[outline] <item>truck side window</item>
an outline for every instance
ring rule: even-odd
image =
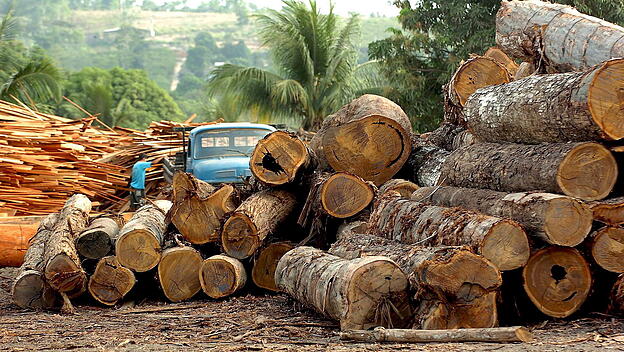
[[[190,137],[188,141],[187,152],[187,157],[190,158],[191,156],[191,150],[192,150],[191,145],[191,141]]]

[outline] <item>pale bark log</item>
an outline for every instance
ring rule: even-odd
[[[407,343],[418,343],[435,342],[439,343],[450,342],[530,342],[534,339],[532,335],[525,327],[514,327],[487,328],[467,329],[435,330],[393,329],[377,328],[373,330],[354,330],[344,331],[340,333],[340,339],[364,342],[384,342]]]
[[[103,217],[94,219],[91,223],[79,236],[76,240],[76,249],[80,255],[86,258],[93,259],[99,259],[104,257],[109,254],[114,247],[114,242],[119,232],[119,226],[116,221],[110,218]]]

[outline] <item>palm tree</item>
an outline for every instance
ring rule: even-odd
[[[263,44],[269,48],[276,68],[276,72],[256,68],[227,64],[213,70],[207,85],[208,96],[235,102],[239,112],[252,111],[258,114],[282,120],[298,119],[304,129],[318,128],[324,117],[333,112],[349,100],[362,93],[378,91],[368,78],[374,76],[362,74],[373,69],[374,62],[357,66],[357,52],[354,41],[359,34],[359,20],[356,15],[351,15],[341,27],[338,18],[333,12],[333,4],[327,15],[320,14],[314,0],[309,0],[308,6],[300,1],[284,0],[284,6],[281,11],[270,10],[265,14],[255,16],[260,25],[260,37]]]
[[[34,106],[37,103],[43,103],[47,102],[51,99],[60,100],[61,90],[59,83],[61,77],[60,72],[52,60],[46,57],[41,58],[37,58],[31,55],[26,63],[19,63],[12,57],[3,50],[0,50],[0,68],[9,74],[8,79],[4,82],[0,82],[0,99],[12,101],[18,100],[22,102],[27,102]],[[0,22],[0,45],[10,45],[11,41],[15,40],[17,29],[17,21],[10,9]]]

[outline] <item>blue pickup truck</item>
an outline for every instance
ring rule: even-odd
[[[249,164],[250,157],[258,141],[268,134],[276,130],[273,126],[263,124],[245,123],[217,123],[219,124],[208,125],[191,128],[182,127],[174,129],[183,133],[183,152],[177,154],[171,158],[166,158],[163,162],[165,179],[171,184],[174,173],[179,170],[184,170],[192,174],[199,179],[213,184],[224,183],[242,183],[244,178],[251,175]],[[187,138],[185,133],[190,130]]]

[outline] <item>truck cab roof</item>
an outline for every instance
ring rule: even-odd
[[[270,131],[276,131],[276,128],[269,125],[245,122],[236,122],[232,123],[220,123],[202,126],[197,127],[192,130],[188,136],[192,139],[197,134],[208,130],[229,129],[237,128],[256,129],[262,129]]]

